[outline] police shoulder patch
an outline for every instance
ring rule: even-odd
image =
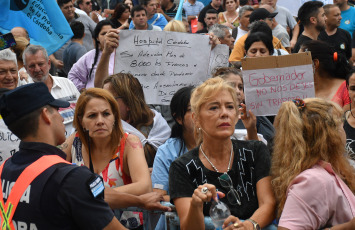
[[[102,177],[98,175],[94,175],[96,176],[91,177],[89,181],[88,182],[89,187],[91,191],[91,192],[95,198],[102,193],[103,193],[104,189],[104,185]]]

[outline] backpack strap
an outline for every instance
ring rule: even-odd
[[[122,177],[124,184],[128,184],[132,183],[131,178],[127,175],[126,174],[124,171],[123,164],[124,155],[125,143],[129,134],[128,133],[124,133],[124,135],[121,139],[120,144],[120,164],[122,173]]]
[[[59,163],[63,163],[70,164],[69,162],[56,155],[47,155],[43,156],[30,165],[24,169],[16,181],[5,204],[3,198],[3,194],[4,193],[0,192],[0,214],[2,221],[0,228],[3,229],[15,229],[12,220],[14,214],[18,204],[23,194],[35,178],[47,169],[52,166]],[[0,167],[0,179],[2,174],[2,173],[5,162]],[[1,181],[0,182],[0,188],[2,192],[2,188]]]

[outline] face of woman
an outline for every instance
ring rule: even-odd
[[[235,11],[237,7],[237,3],[233,0],[226,0],[226,5],[225,3],[226,11],[233,11],[233,10]]]
[[[238,114],[231,95],[227,90],[222,90],[224,91],[219,92],[212,98],[201,106],[200,111],[199,117],[196,118],[196,125],[202,129],[203,137],[204,141],[208,138],[219,139],[224,139],[229,138],[234,132],[235,126],[237,119]]]
[[[133,5],[132,1],[128,0],[124,1],[124,4],[128,5],[130,7],[130,11],[132,9]]]
[[[245,98],[244,95],[244,89],[243,82],[241,78],[241,76],[234,74],[230,73],[225,80],[227,82],[234,88],[235,88],[237,97],[237,103],[239,104],[243,102]]]
[[[190,102],[187,109],[187,110],[184,116],[184,120],[182,121],[181,119],[177,119],[178,121],[183,127],[184,132],[194,133],[194,124],[193,122],[191,109]]]
[[[105,100],[101,98],[92,98],[86,105],[84,114],[81,123],[83,128],[89,131],[89,136],[92,138],[105,138],[111,135],[115,120],[110,104]]]
[[[122,13],[121,18],[122,20],[126,20],[129,19],[130,13],[129,9],[127,9]]]
[[[349,84],[348,88],[349,94],[350,99],[353,106],[355,105],[355,73],[351,75],[349,79]]]
[[[103,49],[105,42],[105,36],[107,32],[111,29],[112,29],[112,26],[108,25],[104,25],[106,26],[103,26],[98,36],[99,46],[100,50],[104,50]]]
[[[110,92],[115,98],[118,104],[120,115],[121,119],[129,123],[129,108],[125,103],[122,98],[118,95],[117,94],[112,88],[110,83],[106,83],[102,88]]]
[[[248,58],[249,57],[257,57],[266,56],[270,56],[270,55],[269,51],[265,45],[262,41],[257,41],[259,42],[255,42],[251,45],[246,54]]]

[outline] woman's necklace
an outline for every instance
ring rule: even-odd
[[[200,149],[202,153],[206,159],[210,164],[215,171],[219,173],[219,171],[213,164],[209,159],[204,152],[202,148],[202,143],[200,146]],[[230,157],[228,165],[227,172],[230,170],[230,166],[232,158],[233,152],[233,146],[232,144],[231,149]]]

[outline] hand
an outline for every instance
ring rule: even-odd
[[[223,229],[227,230],[238,229],[238,230],[245,229],[242,221],[238,220],[240,219],[232,215],[230,215],[224,222],[222,226]]]
[[[256,129],[256,116],[249,110],[247,114],[246,105],[243,103],[241,103],[242,108],[239,108],[239,111],[241,115],[240,117],[244,125],[247,130],[254,128]],[[249,112],[249,117],[248,115]]]
[[[164,12],[161,8],[157,8],[157,13],[165,14],[164,13]]]
[[[103,53],[104,52],[111,54],[119,45],[119,30],[117,29],[111,29],[106,33],[105,38]]]
[[[24,70],[20,71],[19,72],[20,79],[21,81],[24,80],[27,82],[28,82],[28,75],[26,71]]]
[[[100,22],[99,21],[99,18],[98,17],[99,13],[96,11],[92,11],[90,17],[91,15],[91,19],[96,23]]]
[[[140,200],[141,199],[143,206],[141,207],[147,210],[160,210],[165,212],[167,211],[171,211],[171,208],[166,206],[161,205],[160,201],[163,201],[163,196],[160,194],[156,192],[151,192],[139,196]]]
[[[61,61],[57,59],[56,59],[54,60],[53,61],[53,65],[58,69],[62,69],[64,67],[64,63]]]
[[[214,47],[218,44],[222,44],[221,43],[218,38],[217,36],[216,36],[212,33],[210,33],[209,36],[210,41],[209,42],[211,45],[211,50],[215,48]]]
[[[128,20],[126,20],[124,24],[121,26],[125,26],[123,27],[128,29],[129,27],[129,25]]]
[[[217,200],[217,193],[218,193],[219,197],[222,198],[226,195],[225,194],[221,192],[219,192],[216,191],[216,187],[214,185],[205,183],[207,184],[197,186],[199,187],[195,189],[193,194],[192,196],[191,205],[197,206],[201,208],[202,210],[203,206],[203,203],[206,202],[210,202],[212,199]],[[202,189],[206,187],[208,189],[206,193],[204,193],[203,194]]]

